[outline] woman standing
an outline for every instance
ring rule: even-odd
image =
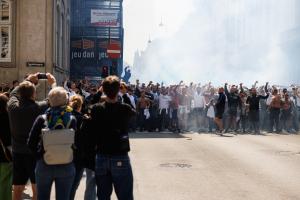
[[[9,149],[11,145],[11,137],[7,107],[8,98],[5,94],[0,94],[0,119],[1,123],[0,134],[0,199],[7,200],[13,199],[12,198],[12,163],[11,154]]]
[[[70,196],[70,200],[75,200],[76,190],[77,190],[83,175],[84,170],[86,170],[86,188],[84,196],[84,200],[96,200],[96,185],[94,169],[95,161],[94,163],[95,158],[95,154],[93,149],[87,148],[91,145],[87,142],[89,138],[88,132],[86,131],[86,127],[89,122],[89,118],[82,113],[83,97],[79,95],[75,95],[70,98],[69,104],[72,108],[74,112],[72,112],[75,117],[77,121],[77,130],[75,136],[75,144],[74,161],[76,172],[75,178],[73,184]]]
[[[65,134],[70,133],[71,135],[71,129],[76,130],[76,120],[72,113],[72,109],[67,106],[68,102],[68,95],[66,90],[61,87],[56,87],[49,92],[49,100],[50,106],[45,115],[40,115],[36,120],[31,130],[28,145],[31,150],[36,154],[38,159],[36,169],[35,171],[38,195],[38,200],[49,200],[50,198],[52,184],[55,182],[56,196],[56,200],[65,200],[69,199],[70,194],[75,174],[75,168],[70,155],[73,155],[72,149],[72,144],[68,145],[68,148],[63,147],[65,151],[61,151],[58,149],[53,149],[57,145],[53,145],[51,150],[45,143],[49,144],[50,140],[46,141],[45,134],[51,135],[59,132],[52,131],[54,130],[63,129]],[[56,142],[59,143],[59,139],[52,139],[52,144]],[[51,151],[60,153],[55,153],[51,155]],[[64,135],[61,140],[66,140]],[[44,131],[48,129],[48,133]],[[60,142],[60,149],[62,146]],[[71,159],[65,159],[66,157]]]

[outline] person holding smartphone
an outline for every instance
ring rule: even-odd
[[[42,75],[39,73],[28,75],[24,81],[11,92],[9,101],[8,102],[8,110],[9,120],[12,125],[10,129],[12,136],[12,146],[13,168],[13,200],[22,200],[22,194],[29,179],[31,182],[33,193],[33,197],[32,199],[36,200],[36,189],[35,172],[36,160],[32,152],[27,145],[27,140],[29,136],[30,131],[36,118],[41,114],[45,112],[49,105],[48,100],[40,101],[36,101],[36,86],[40,79],[47,79],[48,84],[52,87],[56,87],[56,80],[53,75],[49,73]]]
[[[0,94],[0,119],[1,123],[0,134],[0,199],[12,199],[12,168],[11,145],[11,136],[10,127],[7,109],[7,103],[9,99],[8,98],[5,94]]]

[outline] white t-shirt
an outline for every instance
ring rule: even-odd
[[[166,95],[162,95],[162,93],[159,97],[159,109],[168,109],[171,101],[172,100],[170,96]]]
[[[215,118],[215,115],[214,106],[211,105],[211,107],[210,105],[207,111],[207,117],[211,118]]]
[[[131,104],[135,109],[136,107],[136,105],[134,96],[131,95],[127,93],[128,98],[129,97]]]
[[[205,98],[201,93],[199,94],[196,92],[194,95],[194,108],[204,108],[204,107],[206,103]]]

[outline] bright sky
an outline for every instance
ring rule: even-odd
[[[184,22],[187,17],[193,10],[193,0],[184,0],[186,1],[178,0],[124,0],[123,6],[124,12],[125,43],[124,56],[124,61],[132,65],[133,63],[134,54],[136,50],[143,50],[146,48],[149,38],[154,39],[160,37],[166,37],[171,35],[175,33],[180,27]],[[164,25],[162,28],[158,25],[161,23],[161,19]]]

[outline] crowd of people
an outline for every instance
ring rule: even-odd
[[[25,186],[30,179],[33,193],[33,199],[45,200],[50,199],[51,187],[54,181],[56,188],[56,196],[58,200],[74,199],[81,179],[85,170],[86,176],[86,189],[84,199],[101,200],[110,199],[113,186],[119,200],[128,200],[133,199],[133,177],[128,153],[130,149],[128,132],[167,132],[181,133],[191,132],[223,134],[228,133],[241,134],[283,133],[290,134],[299,132],[300,116],[300,88],[294,85],[285,88],[281,87],[271,86],[267,83],[261,86],[256,82],[248,88],[242,84],[226,84],[216,87],[209,83],[204,85],[191,83],[186,85],[183,81],[175,85],[167,85],[151,82],[147,84],[137,81],[133,84],[120,81],[117,77],[111,76],[102,81],[94,82],[85,80],[75,81],[65,81],[58,87],[55,78],[49,73],[42,76],[38,73],[29,75],[20,83],[15,80],[11,86],[2,84],[0,90],[0,118],[2,126],[0,132],[0,199],[8,199],[21,200]],[[45,101],[36,101],[36,85],[44,78],[51,89]]]
[[[29,74],[21,83],[14,88],[0,94],[0,113],[1,125],[0,136],[1,140],[0,155],[0,200],[21,200],[26,185],[30,180],[33,195],[32,199],[50,200],[52,184],[55,183],[56,200],[74,199],[85,169],[86,172],[86,190],[84,199],[95,199],[104,200],[109,199],[114,189],[119,200],[133,200],[133,176],[130,161],[128,154],[130,150],[128,131],[128,124],[130,120],[136,113],[130,106],[118,100],[118,95],[121,87],[121,83],[118,77],[112,76],[107,77],[101,84],[101,88],[96,91],[92,88],[89,96],[84,97],[82,88],[74,87],[73,83],[65,83],[66,88],[57,86],[55,78],[50,73],[44,74]],[[41,79],[45,79],[51,89],[46,99],[42,101],[37,101],[36,88]]]
[[[137,115],[130,122],[130,132],[140,131],[159,132],[168,131],[182,133],[190,131],[203,133],[205,132],[226,133],[230,132],[235,133],[252,133],[259,134],[262,132],[291,133],[295,133],[299,131],[300,112],[300,91],[299,86],[293,85],[285,87],[266,84],[259,86],[257,81],[252,85],[247,87],[242,84],[232,85],[225,84],[218,87],[214,86],[210,83],[204,85],[191,83],[186,85],[182,80],[179,84],[173,85],[154,84],[151,80],[148,84],[140,83],[138,79],[135,84],[128,84],[122,83],[119,94],[119,101],[126,103],[137,111]],[[85,112],[89,105],[99,101],[102,93],[99,90],[102,83],[93,84],[88,81],[84,81],[64,82],[65,88],[72,94],[79,94],[83,96],[85,100]]]

